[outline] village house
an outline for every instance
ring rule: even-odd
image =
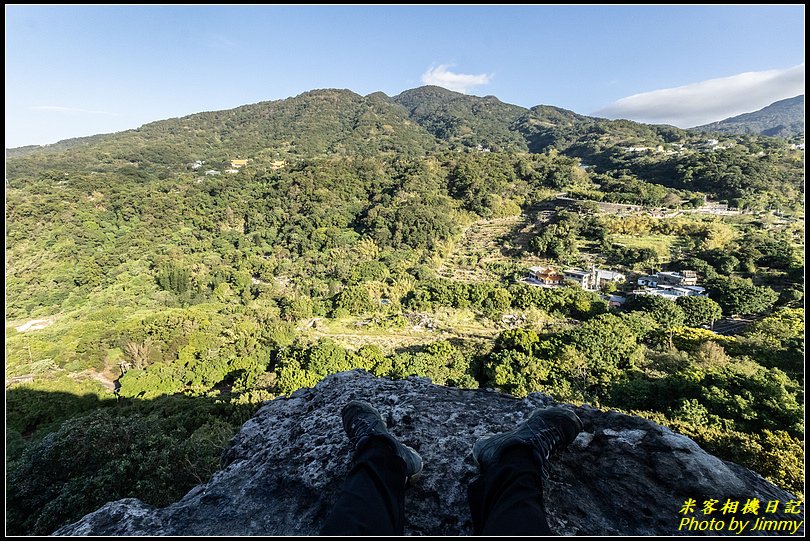
[[[646,275],[648,276],[643,276],[637,279],[637,285],[644,287],[656,287],[658,284],[658,280],[657,275]]]
[[[591,285],[592,289],[600,289],[604,287],[609,283],[620,283],[626,281],[626,276],[623,274],[618,272],[599,269],[592,269]]]
[[[551,267],[537,266],[529,267],[529,273],[527,279],[529,283],[546,287],[557,287],[562,285],[566,281],[573,281],[585,290],[594,291],[604,288],[609,283],[615,283],[624,282],[626,279],[625,275],[621,273],[592,267],[591,270],[571,269],[566,269],[561,273]]]
[[[671,286],[696,286],[697,282],[697,273],[692,270],[684,270],[680,272],[667,272],[663,271],[655,274],[640,277],[637,281],[638,285],[646,287]]]
[[[590,279],[590,272],[578,269],[567,269],[563,271],[564,273],[564,279],[576,282],[578,285],[584,289],[589,289]]]
[[[655,295],[664,297],[673,300],[683,296],[701,296],[708,297],[705,288],[697,285],[697,272],[690,270],[684,270],[679,272],[659,272],[655,274],[641,277],[637,279],[637,284],[643,288],[632,292],[633,295]]]
[[[590,271],[575,269],[568,269],[564,271],[564,275],[565,279],[574,281],[584,289],[593,291],[603,288],[609,283],[620,283],[626,280],[625,275],[621,273],[602,269],[598,269],[594,266]]]
[[[664,297],[674,301],[679,297],[688,296],[697,296],[708,297],[705,288],[698,286],[679,286],[659,285],[660,286],[633,291],[631,295],[654,295]]]
[[[541,285],[550,286],[557,286],[561,285],[564,279],[563,275],[559,273],[551,267],[534,266],[529,268],[529,277],[533,280],[540,283]]]
[[[246,159],[233,159],[235,160],[231,160],[230,165],[231,163],[231,169],[238,169],[243,166],[247,165],[248,160]]]
[[[718,148],[719,142],[717,139],[707,139],[707,140],[699,142],[694,145],[695,148],[702,151],[711,150],[715,150]]]

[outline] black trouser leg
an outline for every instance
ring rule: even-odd
[[[475,535],[552,535],[546,519],[542,490],[543,484],[540,466],[534,458],[532,449],[528,446],[519,445],[505,449],[499,463],[489,468],[470,484],[468,494]]]
[[[387,442],[371,437],[368,442],[356,451],[353,466],[346,479],[340,495],[321,531],[321,535],[402,535],[404,531],[404,493],[406,481],[406,465],[402,458],[396,455]]]

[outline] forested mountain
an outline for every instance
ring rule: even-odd
[[[805,116],[804,95],[778,101],[757,111],[743,114],[716,122],[692,128],[692,130],[708,132],[717,132],[731,134],[751,134],[789,138],[796,136],[804,136],[804,120]]]
[[[328,374],[359,367],[381,377],[427,376],[440,385],[493,387],[520,397],[541,390],[560,400],[632,410],[696,439],[714,454],[741,463],[794,491],[803,483],[803,150],[778,139],[748,135],[709,135],[670,127],[591,118],[544,104],[530,109],[424,86],[391,98],[379,92],[364,97],[347,90],[315,90],[295,97],[151,123],[134,130],[6,151],[6,339],[8,532],[46,534],[109,499],[137,496],[154,505],[165,505],[211,474],[229,437],[262,402],[313,385]],[[638,277],[657,270],[695,270],[710,297],[691,302],[629,300],[619,309],[611,299],[633,297]],[[601,268],[620,272],[628,281],[588,291],[570,282],[542,289],[524,281],[530,266]],[[749,327],[730,336],[710,330],[719,317]]]
[[[454,150],[504,151],[541,153],[554,149],[594,167],[596,172],[626,170],[649,181],[674,188],[704,191],[715,197],[736,199],[754,195],[749,186],[768,173],[759,171],[777,155],[769,151],[765,159],[745,167],[754,172],[708,183],[686,183],[681,171],[699,161],[706,139],[698,133],[667,126],[647,125],[625,120],[607,120],[584,116],[544,104],[528,110],[501,102],[496,98],[468,96],[430,85],[409,90],[391,99],[380,91],[364,97],[347,90],[314,90],[292,98],[243,106],[231,110],[202,113],[151,123],[130,131],[63,141],[53,145],[7,150],[7,176],[11,181],[22,176],[60,174],[85,171],[118,172],[137,176],[150,175],[165,178],[199,160],[209,169],[225,170],[232,159],[249,158],[253,164],[274,164],[321,156],[423,156],[432,152]],[[736,152],[743,147],[771,148],[776,143],[729,136],[713,151],[725,163],[725,153],[739,154],[733,161],[753,154]],[[771,191],[794,197],[796,190],[790,186]]]
[[[481,146],[491,150],[527,150],[526,142],[521,135],[513,130],[512,125],[526,110],[521,107],[504,103],[493,96],[478,97],[461,94],[436,86],[425,86],[406,91],[394,97],[394,101],[406,108],[410,117],[437,138],[453,145],[463,145],[469,147]]]
[[[346,90],[315,90],[292,98],[248,105],[229,110],[194,114],[186,117],[149,123],[137,129],[101,136],[71,140],[44,147],[38,152],[26,146],[24,161],[10,160],[8,175],[13,178],[20,172],[64,170],[69,171],[95,170],[106,171],[129,166],[156,173],[176,170],[180,166],[199,160],[223,167],[233,158],[249,157],[255,160],[330,155],[367,155],[393,151],[399,155],[422,154],[437,147],[435,139],[410,120],[405,110],[380,93],[364,97]],[[12,157],[19,152],[12,149],[8,154]],[[64,148],[65,152],[53,152]]]
[[[53,152],[61,152],[73,148],[99,142],[116,135],[114,132],[109,134],[102,134],[84,137],[80,137],[62,140],[54,144],[42,145],[31,145],[20,147],[6,149],[6,157],[9,158],[23,156],[34,153]]]

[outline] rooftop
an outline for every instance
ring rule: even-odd
[[[624,277],[624,274],[619,272],[606,270],[597,269],[597,273],[599,277],[611,279],[619,277]]]
[[[565,271],[564,269],[564,274],[568,275],[581,276],[585,276],[590,274],[590,272],[577,269],[566,269]]]

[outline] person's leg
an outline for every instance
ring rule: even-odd
[[[356,451],[353,467],[348,475],[338,499],[321,531],[321,535],[402,535],[404,526],[404,492],[407,479],[405,462],[395,454],[389,443],[377,438],[370,438],[364,446]]]
[[[505,450],[499,462],[482,474],[470,484],[468,494],[475,535],[552,535],[547,522],[542,493],[543,481],[540,468],[533,456],[533,451],[529,446],[517,445]]]
[[[422,459],[416,451],[401,443],[389,433],[379,412],[366,402],[351,401],[342,410],[343,427],[354,447],[353,466],[347,477],[337,503],[330,513],[321,531],[321,535],[402,535],[404,531],[404,491],[407,480],[420,472],[422,468]]]
[[[574,440],[582,428],[582,422],[571,409],[560,407],[536,409],[526,421],[522,422],[512,431],[478,439],[473,448],[473,457],[482,474],[469,486],[468,495],[475,535],[551,535],[543,501],[543,481],[548,478],[548,464],[551,454],[563,449]]]

